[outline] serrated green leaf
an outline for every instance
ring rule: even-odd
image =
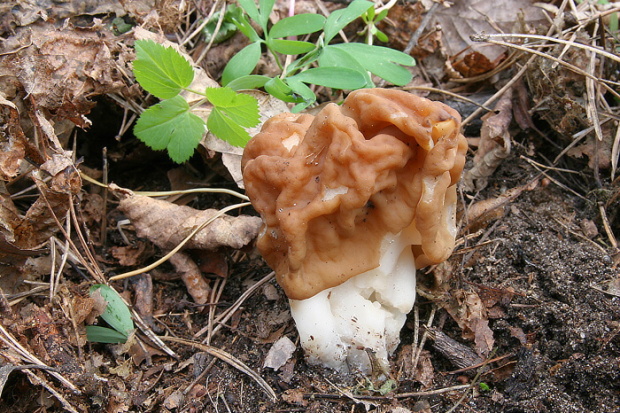
[[[121,343],[125,343],[127,340],[127,336],[122,334],[116,330],[105,327],[99,326],[86,326],[85,328],[86,330],[87,340],[91,342],[108,343],[114,344]]]
[[[248,133],[243,127],[252,127],[257,125],[259,121],[259,114],[258,103],[254,97],[244,94],[238,93],[227,87],[220,88],[207,88],[206,93],[207,99],[212,103],[214,107],[207,121],[207,126],[209,130],[219,138],[226,141],[232,145],[242,147],[249,141],[250,137]]]
[[[362,65],[367,70],[393,84],[401,86],[410,82],[412,78],[412,74],[405,68],[400,65],[411,66],[415,65],[415,60],[410,56],[402,52],[390,48],[359,43],[347,43],[343,44],[330,45],[329,47],[337,48],[346,51]],[[367,57],[372,55],[372,59]]]
[[[374,7],[374,3],[364,0],[355,0],[345,8],[332,12],[327,18],[324,29],[325,37],[325,44],[329,43],[337,34],[337,33],[354,20],[358,18],[367,11],[370,7]]]
[[[290,36],[295,36],[308,34],[316,32],[322,29],[326,19],[322,15],[306,13],[283,18],[275,24],[273,26],[269,32],[269,37],[274,38],[282,38]]]
[[[274,51],[281,54],[289,55],[293,55],[302,54],[310,52],[315,49],[316,46],[312,43],[302,41],[298,41],[278,39],[268,39],[267,43],[269,48]]]
[[[134,127],[134,134],[147,145],[155,150],[167,149],[170,158],[177,163],[182,163],[190,158],[205,132],[205,124],[203,120],[192,113],[186,100],[179,95],[171,99],[165,100],[145,110],[140,116]]]
[[[169,47],[165,47],[151,40],[136,40],[135,45],[137,59],[133,63],[134,75],[141,86],[148,92],[161,99],[166,99],[171,98],[179,94],[182,89],[187,87],[192,83],[194,76],[194,71],[191,64],[175,50]]]
[[[263,87],[271,79],[267,76],[261,75],[245,75],[230,82],[225,86],[230,88],[235,91],[247,89],[255,89]]]
[[[130,310],[116,291],[107,285],[102,284],[98,284],[93,286],[88,290],[91,296],[96,293],[100,293],[103,298],[107,303],[107,305],[101,317],[105,321],[118,332],[127,337],[134,328]]]
[[[366,77],[361,73],[353,69],[342,67],[321,67],[317,68],[312,68],[291,77],[288,79],[294,79],[306,83],[319,85],[331,88],[340,89],[353,90],[363,88],[366,84]]]
[[[247,131],[236,123],[222,111],[216,108],[210,113],[207,123],[209,130],[219,138],[229,143],[234,146],[240,147],[244,147],[250,139],[250,136]]]
[[[222,74],[222,84],[225,86],[233,80],[250,74],[256,66],[261,56],[261,45],[258,41],[250,44],[245,47],[234,56],[231,59],[226,66]]]

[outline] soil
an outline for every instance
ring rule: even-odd
[[[130,302],[139,307],[142,290],[152,282],[152,298],[144,320],[158,335],[177,338],[164,342],[175,352],[172,356],[141,334],[140,345],[90,343],[76,335],[83,330],[86,314],[76,326],[81,303],[87,300],[94,279],[75,263],[65,270],[53,301],[43,292],[11,306],[3,295],[1,328],[8,330],[36,358],[25,364],[16,351],[2,346],[0,411],[23,412],[356,412],[524,412],[620,412],[620,294],[619,253],[610,234],[619,234],[618,180],[609,183],[584,161],[563,157],[559,165],[542,173],[530,160],[548,164],[564,147],[551,147],[538,133],[522,132],[515,137],[513,149],[480,193],[460,192],[461,226],[456,249],[447,263],[419,271],[417,304],[401,333],[401,344],[391,358],[393,387],[375,378],[335,372],[306,364],[285,295],[272,277],[255,289],[271,272],[251,245],[238,252],[227,248],[218,252],[221,275],[208,274],[210,284],[219,295],[205,305],[196,305],[171,265],[166,263],[145,275],[111,283]],[[106,147],[110,158],[110,180],[128,189],[169,190],[167,171],[176,167],[162,152],[153,152],[135,140],[120,142],[114,137],[124,115],[113,102],[101,97],[90,116],[94,135],[85,134],[77,139],[76,150],[86,168],[100,169],[102,147]],[[125,218],[110,198],[104,244],[98,221],[83,218],[93,252],[107,278],[126,270],[112,254],[111,247],[124,245],[122,236],[129,237],[134,246],[145,242],[130,230],[121,235],[117,224]],[[211,186],[234,188],[234,184],[198,155],[183,168]],[[476,201],[497,198],[517,187],[522,193],[473,223],[465,220],[467,208]],[[278,370],[263,366],[275,343],[285,336],[297,345],[294,352]],[[197,209],[220,208],[236,201],[225,196],[199,195],[188,202]],[[207,345],[195,344],[207,338],[208,332],[201,331],[251,290],[241,304],[209,339]],[[149,243],[144,249],[145,264],[165,253]],[[535,125],[544,133],[558,138],[550,124],[540,121]],[[74,392],[51,373],[68,378],[79,390]],[[100,194],[96,186],[84,184],[83,194]],[[88,196],[78,205],[86,217]],[[49,273],[31,278],[49,283]],[[419,359],[414,350],[424,340]],[[482,318],[471,317],[474,306]],[[242,212],[256,215],[250,207]],[[475,137],[476,130],[465,133]]]

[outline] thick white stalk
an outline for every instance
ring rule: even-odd
[[[309,362],[342,371],[358,371],[368,375],[373,371],[368,349],[373,354],[378,366],[385,372],[389,371],[388,357],[393,353],[399,343],[399,334],[414,303],[416,294],[415,263],[411,248],[412,241],[400,233],[396,235],[388,234],[381,244],[382,254],[379,267],[358,275],[338,286],[323,291],[308,299],[302,300],[290,300],[292,315],[296,322],[301,342]]]

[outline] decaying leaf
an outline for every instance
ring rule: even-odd
[[[95,105],[89,98],[94,95],[108,93],[118,90],[124,86],[118,67],[125,64],[120,44],[112,36],[111,32],[99,25],[77,31],[69,27],[58,29],[50,22],[44,22],[17,29],[15,36],[9,37],[3,44],[5,50],[15,50],[15,53],[6,53],[0,56],[0,76],[15,77],[38,107],[53,110],[57,119],[69,119],[75,124],[82,127],[88,126],[89,122],[83,116]]]
[[[120,203],[119,208],[131,221],[136,229],[137,235],[148,239],[156,245],[165,250],[171,250],[178,246],[194,229],[204,224],[217,214],[218,210],[197,210],[187,206],[181,206],[165,201],[138,195],[124,193],[118,189],[117,193],[125,196]],[[217,218],[196,234],[185,244],[185,248],[199,250],[212,250],[222,247],[229,247],[238,249],[246,245],[256,237],[262,221],[259,217],[243,216],[234,217],[225,215]],[[199,267],[190,256],[182,252],[178,252],[170,257],[170,261],[181,276],[190,294],[196,303],[203,304],[207,302],[211,290]]]
[[[204,304],[208,302],[211,289],[208,283],[202,274],[199,268],[193,260],[186,254],[182,252],[179,252],[171,256],[170,261],[180,275],[189,293],[197,304]]]
[[[294,343],[286,336],[283,336],[273,344],[268,353],[265,359],[263,367],[266,368],[270,368],[277,371],[291,358],[296,348]]]
[[[499,218],[504,215],[504,207],[508,205],[524,191],[530,191],[535,189],[538,185],[538,181],[533,181],[523,186],[510,189],[501,195],[497,197],[479,201],[467,208],[465,215],[466,228],[470,230],[480,227],[493,220]]]
[[[465,189],[468,191],[479,191],[486,187],[489,178],[501,163],[505,159],[509,156],[511,148],[511,137],[509,132],[509,128],[512,118],[512,97],[513,93],[512,88],[506,91],[498,102],[494,111],[487,114],[482,117],[481,139],[477,150],[473,160],[473,167],[464,172],[462,181]]]
[[[179,206],[165,201],[138,195],[131,195],[121,200],[119,208],[131,221],[135,227],[139,237],[147,238],[162,249],[169,250],[174,248],[197,227],[213,217],[218,211],[213,209],[199,210],[186,206]],[[184,247],[188,249],[215,249],[221,247],[230,247],[234,249],[238,249],[246,245],[255,238],[261,225],[261,218],[243,215],[236,217],[225,215],[218,218],[196,234]]]
[[[505,49],[499,46],[486,44],[474,43],[469,36],[476,34],[520,31],[519,27],[515,27],[515,11],[519,10],[523,15],[523,21],[530,24],[543,21],[544,17],[540,9],[534,6],[534,0],[505,0],[491,2],[487,0],[474,0],[470,1],[453,2],[451,7],[440,7],[436,14],[436,22],[441,26],[442,36],[442,42],[447,56],[451,57],[452,66],[465,77],[476,76],[494,68],[506,55]]]

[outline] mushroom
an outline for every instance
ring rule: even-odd
[[[248,196],[264,221],[256,245],[290,300],[290,305],[308,361],[341,371],[358,371],[369,374],[375,365],[387,372],[389,356],[399,344],[399,333],[414,303],[416,288],[415,269],[443,261],[451,254],[455,239],[456,184],[464,166],[467,144],[460,132],[460,115],[445,105],[401,91],[384,89],[363,89],[350,93],[341,107],[331,102],[316,115],[283,113],[271,118],[245,148],[242,163],[244,182]]]

